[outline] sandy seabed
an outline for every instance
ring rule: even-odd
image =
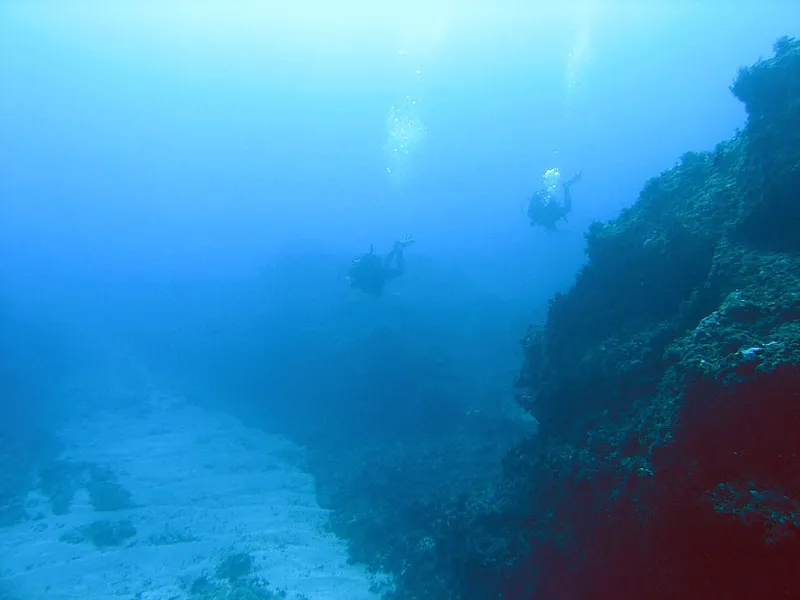
[[[386,577],[370,575],[362,566],[348,564],[346,544],[327,531],[327,512],[317,504],[313,477],[303,470],[304,451],[283,437],[248,428],[232,416],[199,408],[181,399],[150,392],[147,398],[128,407],[93,411],[68,424],[60,434],[65,447],[59,462],[74,474],[68,510],[53,511],[54,503],[39,488],[30,493],[25,507],[30,519],[0,531],[0,597],[7,593],[15,600],[167,600],[241,599],[375,600],[389,583]],[[114,477],[111,492],[123,490],[131,495],[128,508],[99,507],[85,473],[98,468]]]

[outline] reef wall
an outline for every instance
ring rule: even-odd
[[[730,91],[747,106],[747,126],[710,153],[687,153],[673,168],[648,181],[635,204],[610,223],[594,225],[587,235],[588,261],[569,291],[552,299],[544,327],[531,328],[524,340],[525,361],[517,382],[519,403],[539,419],[542,435],[515,448],[505,459],[505,483],[489,506],[464,517],[470,596],[479,597],[528,598],[554,600],[715,598],[738,599],[800,597],[800,287],[800,42],[784,37],[775,44],[775,56],[740,71]]]

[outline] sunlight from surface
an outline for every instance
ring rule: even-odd
[[[427,16],[437,11],[434,4],[414,4],[363,1],[327,2],[312,0],[273,2],[242,1],[238,2],[171,1],[163,2],[103,2],[88,0],[78,0],[68,3],[43,2],[39,3],[13,2],[1,9],[29,26],[63,38],[104,45],[109,50],[127,49],[138,52],[159,52],[167,62],[179,55],[182,60],[197,61],[235,55],[238,60],[251,61],[268,52],[302,53],[309,57],[336,59],[346,55],[356,60],[359,54],[369,52],[368,41],[392,38],[408,44],[409,33],[422,29],[422,38],[430,39],[432,34],[424,29],[432,22]]]
[[[662,23],[671,11],[596,0],[568,2],[511,0],[502,7],[484,0],[465,3],[452,0],[369,0],[194,1],[178,0],[35,2],[10,0],[0,5],[0,59],[20,74],[45,71],[63,95],[57,112],[42,89],[41,102],[58,130],[109,131],[108,123],[137,118],[142,125],[127,143],[154,146],[141,132],[150,132],[164,156],[179,156],[167,143],[188,134],[197,140],[224,135],[230,149],[250,140],[260,149],[248,158],[267,166],[281,160],[296,166],[313,154],[324,168],[331,170],[343,147],[369,155],[364,167],[396,188],[412,181],[416,184],[431,159],[425,152],[446,137],[440,115],[456,113],[469,101],[470,111],[455,126],[473,132],[471,116],[511,95],[509,84],[529,94],[515,118],[520,129],[537,123],[536,142],[553,154],[546,162],[529,152],[522,160],[531,160],[531,177],[538,181],[544,168],[564,169],[569,177],[585,124],[582,115],[591,96],[586,76],[597,56],[603,56],[610,39],[616,42],[645,23]],[[17,81],[33,90],[43,79],[20,75]],[[184,152],[189,156],[212,147],[198,143]],[[71,106],[83,121],[58,116]],[[97,107],[90,113],[78,112],[86,101]],[[109,143],[123,145],[121,136],[108,136]],[[462,148],[444,149],[446,156],[455,156]],[[464,93],[481,92],[468,101]]]
[[[490,53],[493,45],[503,45],[512,37],[540,40],[543,48],[586,11],[587,0],[574,4],[550,2],[508,2],[500,11],[494,3],[484,2],[457,3],[452,0],[347,0],[336,2],[317,0],[247,1],[220,2],[175,0],[160,2],[150,0],[103,2],[96,0],[74,0],[69,3],[10,1],[0,5],[0,30],[25,31],[45,36],[50,40],[82,44],[95,51],[132,53],[141,58],[156,55],[167,64],[176,64],[183,68],[214,66],[214,62],[253,64],[263,60],[266,55],[287,55],[302,59],[307,66],[346,67],[350,64],[373,58],[376,51],[387,58],[400,50],[427,60],[447,42],[469,51],[479,47]]]

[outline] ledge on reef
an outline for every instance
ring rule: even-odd
[[[484,575],[505,585],[505,598],[602,599],[614,597],[659,599],[800,597],[800,413],[800,41],[784,37],[775,44],[775,56],[741,70],[730,90],[747,106],[747,126],[709,153],[685,153],[674,167],[647,182],[635,204],[610,223],[593,225],[587,235],[587,262],[569,291],[552,299],[545,326],[531,329],[523,342],[525,360],[517,382],[519,403],[539,419],[542,436],[517,448],[506,457],[505,493],[491,516],[476,519],[474,527],[485,526]],[[503,520],[507,537],[500,541],[493,526]]]

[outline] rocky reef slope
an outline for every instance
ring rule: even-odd
[[[775,44],[775,56],[740,71],[731,90],[747,107],[747,127],[710,153],[686,153],[673,168],[646,183],[636,204],[610,223],[594,225],[588,234],[588,261],[569,292],[552,299],[545,326],[531,329],[524,340],[525,362],[517,382],[520,403],[540,420],[542,435],[512,451],[505,459],[506,485],[486,511],[467,518],[470,589],[483,598],[500,586],[506,599],[543,598],[550,600],[717,598],[736,599],[800,597],[800,284],[800,42],[785,37]]]

